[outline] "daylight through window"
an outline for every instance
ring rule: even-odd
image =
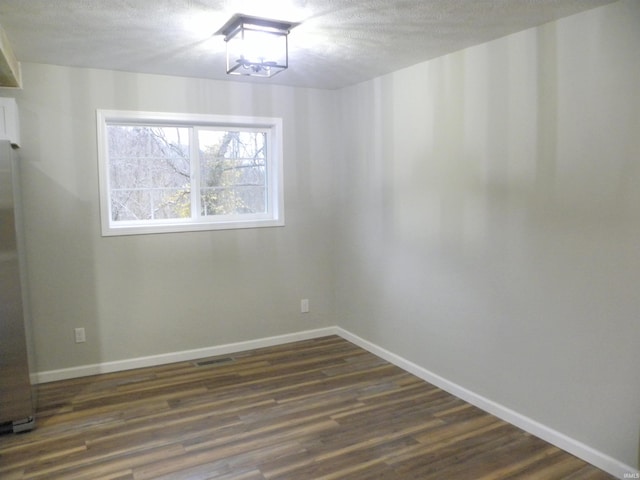
[[[98,128],[102,227],[103,235],[115,235],[272,226],[283,225],[281,133],[281,120],[270,118],[203,116],[130,112],[98,111]]]

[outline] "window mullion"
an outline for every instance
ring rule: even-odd
[[[201,183],[200,178],[200,166],[199,143],[198,131],[195,127],[190,129],[190,154],[191,176],[191,218],[196,221],[201,218],[201,200],[200,187]]]

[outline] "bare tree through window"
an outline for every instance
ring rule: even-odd
[[[284,226],[284,211],[282,136],[282,118],[252,117],[199,114],[98,110],[98,153],[102,234],[106,236],[174,232]]]
[[[253,132],[200,130],[199,135],[200,142],[201,216],[225,214],[263,213],[266,209],[266,141],[264,132]]]
[[[191,218],[192,204],[191,199],[193,162],[191,158],[191,148],[189,127],[110,125],[108,129],[110,165],[111,214],[113,221]],[[200,216],[260,213],[266,212],[266,133],[258,131],[232,131],[212,129],[197,129],[193,132],[197,138],[200,185]]]

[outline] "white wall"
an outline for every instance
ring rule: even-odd
[[[29,64],[23,66],[24,90],[14,92],[19,104],[22,128],[22,178],[25,201],[27,252],[37,363],[39,372],[208,347],[333,325],[335,321],[330,246],[324,239],[333,221],[327,204],[332,188],[331,170],[325,167],[333,145],[326,140],[334,136],[335,95],[331,92],[102,71]],[[267,116],[282,116],[284,132],[285,203],[286,227],[101,238],[99,224],[96,131],[97,108]],[[86,327],[87,343],[74,344],[73,328]],[[311,312],[301,316],[299,299],[310,298]]]
[[[339,241],[337,307],[342,327],[476,393],[516,411],[628,465],[637,466],[640,422],[640,160],[640,1],[626,0],[456,53],[341,91],[341,122],[345,135],[338,201]]]

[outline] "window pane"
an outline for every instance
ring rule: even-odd
[[[205,216],[218,215],[258,214],[267,212],[266,195],[267,191],[266,164],[266,133],[255,131],[227,131],[200,129],[199,134],[201,207],[201,214]]]
[[[265,191],[264,187],[242,186],[230,187],[232,188],[218,187],[202,189],[202,209],[201,213],[203,216],[218,215],[228,215],[249,214],[264,213],[266,210]]]
[[[190,182],[189,135],[188,128],[160,126],[142,126],[108,125],[109,174],[111,197],[111,212],[112,220],[143,220],[181,218],[190,217]]]
[[[121,189],[112,191],[111,199],[112,217],[117,220],[123,221],[132,220],[146,220],[180,218],[190,218],[190,192],[186,189]]]

